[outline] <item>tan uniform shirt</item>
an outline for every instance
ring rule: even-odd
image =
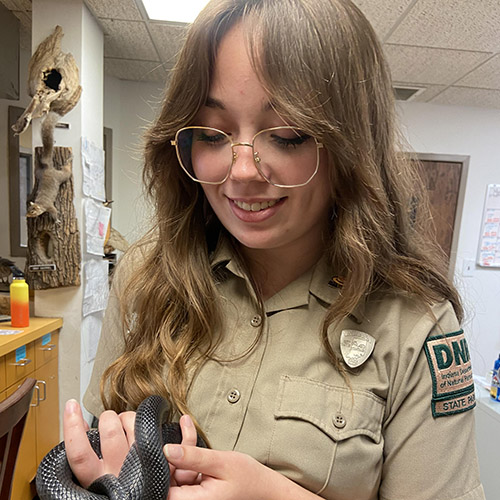
[[[251,346],[263,321],[263,335],[253,349],[241,359],[232,362],[206,361],[191,386],[188,404],[215,449],[243,451],[326,499],[373,500],[435,500],[439,499],[482,500],[485,496],[480,484],[475,442],[473,410],[434,418],[432,411],[433,379],[424,349],[427,336],[459,331],[459,326],[449,302],[433,306],[434,318],[414,301],[397,295],[371,298],[335,331],[330,332],[333,345],[339,350],[340,329],[353,329],[367,333],[375,339],[374,353],[361,366],[349,372],[352,393],[324,353],[319,333],[326,310],[341,291],[329,283],[333,275],[323,260],[265,303],[265,317],[259,316],[250,284],[224,247],[216,253],[214,264],[226,267],[219,285],[226,325],[224,341],[217,354],[224,359],[243,353]],[[103,410],[99,395],[99,382],[102,372],[121,352],[123,343],[116,297],[120,280],[115,277],[93,375],[83,403],[96,416]],[[445,354],[441,353],[441,362],[447,362]]]

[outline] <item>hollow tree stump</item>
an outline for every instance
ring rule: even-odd
[[[74,193],[72,174],[68,180],[60,185],[54,204],[57,211],[57,222],[47,211],[36,217],[27,217],[28,247],[25,274],[28,282],[32,288],[36,290],[69,286],[77,286],[81,283],[80,278],[81,260],[80,237],[73,201]],[[68,147],[54,147],[53,160],[54,167],[59,170],[70,161],[72,167],[72,150]],[[41,155],[44,148],[38,147],[35,150],[35,185],[27,201],[28,207],[36,199],[40,185],[38,173],[44,168],[41,162]]]

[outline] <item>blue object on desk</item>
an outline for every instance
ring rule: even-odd
[[[26,358],[26,345],[20,347],[15,351],[16,363]]]

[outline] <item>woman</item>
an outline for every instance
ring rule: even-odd
[[[362,13],[348,0],[216,0],[210,3],[191,27],[172,78],[160,115],[146,137],[145,180],[156,205],[156,229],[123,258],[114,280],[93,377],[83,403],[96,416],[105,408],[124,413],[105,412],[100,419],[104,461],[97,461],[85,441],[80,413],[73,401],[65,412],[65,434],[69,460],[77,477],[86,485],[105,471],[117,472],[132,438],[133,409],[150,393],[162,394],[170,400],[173,418],[182,416],[183,445],[168,445],[165,452],[175,472],[169,499],[384,499],[484,499],[478,475],[473,418],[474,395],[467,346],[458,322],[463,318],[460,300],[424,227],[429,214],[408,163],[396,151],[391,82],[379,43]],[[195,448],[197,429],[209,440],[212,449]]]

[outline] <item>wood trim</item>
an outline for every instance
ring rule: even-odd
[[[13,133],[11,127],[23,113],[23,108],[12,106],[8,106],[8,125],[7,132],[8,136],[9,176],[9,211],[10,255],[16,257],[26,257],[27,253],[27,248],[20,245],[20,228],[19,224],[20,216],[20,209],[19,188],[20,184],[19,171],[19,137]]]

